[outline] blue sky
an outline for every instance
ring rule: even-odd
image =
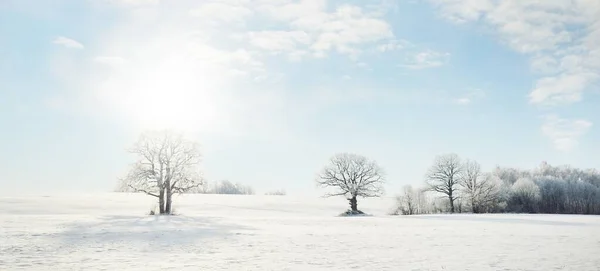
[[[554,1],[433,0],[429,1],[241,0],[183,1],[145,0],[28,1],[7,0],[0,2],[0,118],[0,165],[0,184],[9,192],[59,190],[110,191],[133,159],[125,151],[143,130],[161,128],[179,129],[202,144],[204,176],[212,180],[226,179],[252,185],[260,191],[285,188],[289,193],[317,193],[313,180],[316,173],[335,152],[355,152],[376,160],[387,172],[388,194],[395,194],[403,184],[421,185],[424,173],[436,155],[454,152],[465,158],[478,160],[486,170],[498,165],[531,168],[543,161],[587,168],[600,166],[596,155],[600,152],[600,88],[600,3],[592,0]]]

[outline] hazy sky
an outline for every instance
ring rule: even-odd
[[[202,144],[205,177],[249,184],[260,190],[285,189],[290,193],[315,191],[314,175],[334,152],[355,152],[377,160],[387,171],[388,194],[394,194],[403,184],[421,184],[426,169],[436,155],[451,152],[479,161],[487,170],[497,165],[531,168],[545,160],[550,163],[599,168],[600,136],[600,0],[399,0],[395,1],[257,0],[216,0],[196,1],[154,0],[0,0],[0,183],[4,194],[27,190],[65,190],[110,191],[133,159],[124,151],[144,129],[169,127],[182,130]]]

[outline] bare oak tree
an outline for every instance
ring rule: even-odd
[[[199,166],[201,156],[197,144],[194,142],[184,139],[182,135],[174,133],[170,131],[156,131],[143,133],[139,139],[129,151],[138,156],[138,160],[133,164],[128,174],[122,181],[131,189],[136,192],[142,192],[148,195],[158,198],[160,214],[171,214],[172,210],[172,199],[174,194],[187,192],[193,189],[197,188],[203,184],[202,178],[200,173]]]
[[[379,167],[375,161],[367,159],[366,157],[355,154],[345,153],[340,153],[332,157],[329,164],[321,170],[316,183],[322,187],[329,187],[334,189],[332,193],[327,193],[326,196],[338,196],[342,195],[346,196],[349,201],[352,213],[359,213],[357,206],[357,197],[379,197],[384,193],[383,182],[384,184],[383,170]]]
[[[464,193],[473,213],[480,213],[489,211],[491,206],[495,204],[499,199],[499,187],[497,182],[492,174],[484,174],[482,173],[480,164],[475,161],[467,160],[463,166],[463,173],[460,179],[460,184],[464,191]]]
[[[457,190],[463,169],[460,158],[455,154],[447,154],[445,155],[437,156],[433,164],[428,171],[426,178],[426,182],[429,190],[435,192],[442,193],[448,197],[451,213],[455,212],[454,203],[457,198]]]

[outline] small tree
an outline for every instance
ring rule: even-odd
[[[396,198],[398,206],[397,213],[400,213],[404,215],[411,215],[420,213],[419,210],[420,206],[419,202],[420,192],[414,190],[412,186],[407,185],[402,188],[402,193]]]
[[[332,157],[329,164],[322,169],[317,179],[317,184],[322,187],[334,188],[333,192],[325,194],[328,196],[338,196],[342,195],[346,196],[349,201],[352,213],[355,214],[363,213],[357,209],[357,197],[378,197],[384,194],[383,182],[384,184],[383,170],[378,166],[376,162],[360,155],[347,153],[341,153]]]
[[[121,181],[131,189],[136,192],[142,192],[148,195],[158,198],[160,214],[171,214],[172,208],[172,198],[174,194],[187,192],[202,185],[202,178],[199,170],[200,156],[197,143],[184,139],[182,135],[176,134],[169,131],[161,131],[159,132],[147,132],[143,134],[130,150],[130,152],[138,156],[138,160],[132,166],[127,176]]]
[[[428,186],[428,190],[444,194],[448,198],[450,207],[450,212],[454,214],[455,210],[454,202],[457,198],[457,189],[463,169],[460,159],[457,154],[445,154],[447,155],[438,156],[429,170],[426,177],[426,182]]]

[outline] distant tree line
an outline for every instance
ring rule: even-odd
[[[239,183],[233,183],[227,180],[223,180],[221,181],[209,182],[198,190],[193,192],[197,193],[206,194],[218,194],[239,195],[254,195],[255,193],[254,189],[250,186]]]
[[[221,181],[205,181],[200,185],[186,191],[183,193],[192,194],[219,194],[242,195],[254,195],[255,193],[254,189],[250,186],[237,183],[233,183],[227,180],[223,180]],[[120,182],[119,186],[114,190],[117,192],[140,192],[135,189],[133,189],[124,182]]]
[[[536,168],[529,170],[501,167],[497,167],[491,172],[482,172],[480,165],[474,161],[460,159],[456,154],[448,154],[437,157],[426,175],[426,185],[421,188],[414,188],[410,186],[405,186],[397,198],[397,207],[393,213],[407,215],[418,214],[466,212],[479,213],[537,213],[560,214],[600,214],[600,171],[593,169],[579,169],[568,166],[552,166],[545,162]]]
[[[284,190],[272,190],[274,191],[269,191],[265,193],[265,195],[278,196],[284,196],[286,195],[286,191]]]

